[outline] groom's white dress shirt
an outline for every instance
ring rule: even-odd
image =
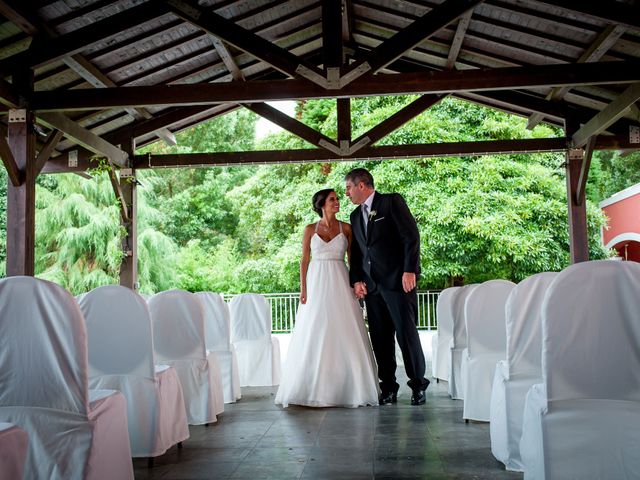
[[[361,204],[361,208],[364,221],[365,233],[367,228],[367,227],[369,219],[369,215],[371,211],[372,204],[375,193],[375,191]]]

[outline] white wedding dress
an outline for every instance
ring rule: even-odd
[[[340,233],[329,242],[325,242],[316,232],[311,239],[311,260],[307,274],[307,302],[299,306],[296,321],[275,402],[286,408],[290,404],[314,407],[354,407],[378,404],[378,389],[377,368],[360,308],[349,284],[347,269],[344,260],[348,242],[340,223]]]

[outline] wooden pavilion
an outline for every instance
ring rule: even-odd
[[[35,178],[42,173],[85,172],[96,154],[106,158],[115,168],[111,175],[114,191],[120,201],[122,225],[128,230],[120,283],[132,287],[136,279],[136,170],[144,168],[473,155],[513,152],[565,151],[572,262],[588,260],[584,191],[592,153],[596,149],[640,149],[640,7],[635,0],[603,0],[595,3],[578,0],[241,0],[0,0],[0,98],[4,114],[1,119],[0,154],[9,177],[7,215],[7,275],[34,275]],[[376,142],[448,95],[527,117],[531,129],[541,121],[564,128],[565,138],[376,146]],[[244,107],[292,132],[317,148],[302,150],[136,156],[135,149],[155,141],[175,142],[175,132],[229,112]],[[338,114],[338,138],[330,138],[269,106],[266,101],[335,97]],[[350,100],[359,96],[420,94],[419,98],[356,139],[351,135]]]

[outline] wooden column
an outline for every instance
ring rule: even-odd
[[[20,174],[20,185],[15,186],[9,180],[7,191],[7,239],[6,276],[24,275],[33,276],[35,268],[35,180],[37,175],[35,167],[35,139],[33,127],[33,115],[25,104],[25,108],[9,110],[7,136],[8,144]],[[29,71],[19,75],[14,75],[14,82],[23,86],[23,91],[28,91],[33,79],[32,72]]]
[[[583,148],[577,149],[569,149],[566,154],[566,177],[567,193],[570,255],[572,264],[589,260],[588,239],[585,192],[580,186],[582,181],[586,182],[586,174],[581,175],[585,161],[585,152]],[[576,130],[575,126],[568,121],[565,126],[565,130],[569,139]],[[588,165],[586,172],[588,174]]]
[[[135,140],[133,139],[128,143],[122,145],[122,149],[129,154],[128,167],[120,169],[120,184],[123,197],[127,205],[128,217],[126,219],[121,216],[121,224],[127,233],[122,240],[122,248],[124,255],[120,269],[120,284],[136,291],[139,287],[138,283],[137,262],[137,183],[135,177],[135,170],[131,167],[135,149]]]

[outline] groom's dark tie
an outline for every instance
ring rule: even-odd
[[[367,233],[368,219],[369,221],[368,214],[368,208],[367,204],[363,203],[362,206],[363,221],[362,223],[363,227],[363,231],[365,238],[367,237]]]

